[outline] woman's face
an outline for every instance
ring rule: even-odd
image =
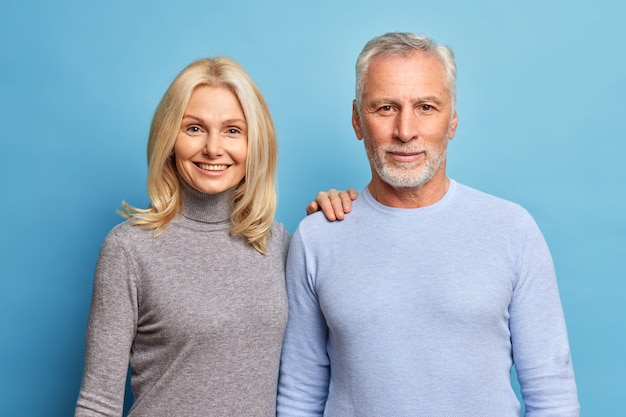
[[[238,185],[245,176],[247,152],[247,125],[243,111],[237,98],[228,88],[216,86],[199,86],[193,92],[184,113],[179,132],[176,139],[174,150],[176,167],[181,177],[191,186],[198,191],[209,194],[219,193]]]

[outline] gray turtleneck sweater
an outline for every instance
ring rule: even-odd
[[[257,252],[239,236],[229,236],[230,191],[214,195],[204,194],[182,184],[184,209],[167,227],[162,235],[154,239],[153,232],[124,222],[114,228],[104,241],[96,271],[87,334],[84,374],[75,416],[121,416],[128,365],[132,368],[131,380],[135,399],[129,417],[274,416],[278,370],[282,339],[287,317],[284,271],[289,235],[280,223],[274,223],[266,255]]]

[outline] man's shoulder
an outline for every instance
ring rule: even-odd
[[[323,212],[319,211],[312,214],[308,215],[300,221],[297,230],[324,230],[332,228],[334,224],[342,221],[331,221],[327,219]],[[348,217],[352,214],[348,213],[346,217]]]
[[[523,206],[520,203],[485,192],[469,186],[457,184],[457,198],[456,203],[457,211],[462,212],[466,215],[471,213],[471,218],[479,218],[491,222],[499,224],[507,224],[512,227],[519,228],[525,228],[535,223],[534,219],[528,210]]]
[[[497,208],[513,210],[515,211],[520,210],[524,210],[522,206],[518,203],[496,195],[459,183],[457,183],[457,195],[459,199],[467,203],[472,203]]]
[[[370,208],[364,201],[363,195],[359,195],[357,199],[352,202],[352,209],[350,213],[346,213],[344,220],[329,221],[321,211],[309,215],[302,219],[297,227],[296,234],[305,236],[309,239],[321,238],[326,239],[342,235],[351,228],[356,227],[363,222],[365,218],[369,219]]]

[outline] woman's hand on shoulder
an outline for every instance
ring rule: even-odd
[[[346,214],[350,212],[352,208],[352,201],[356,199],[358,195],[357,191],[350,187],[347,191],[341,190],[330,189],[327,191],[322,191],[318,193],[314,201],[309,204],[306,208],[307,216],[321,210],[329,221],[343,220]]]

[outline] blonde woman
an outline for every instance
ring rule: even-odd
[[[196,61],[183,70],[170,85],[154,114],[148,141],[148,193],[152,204],[146,210],[124,204],[122,214],[129,219],[114,228],[105,239],[97,266],[87,334],[84,373],[75,416],[122,416],[127,367],[132,369],[131,382],[135,399],[129,417],[180,416],[274,416],[279,359],[287,315],[284,270],[290,236],[281,224],[275,223],[277,144],[270,112],[257,87],[239,65],[226,57]],[[350,201],[348,193],[332,193],[332,200],[323,193],[318,196],[319,205],[325,207],[328,218],[342,217],[341,201]]]

